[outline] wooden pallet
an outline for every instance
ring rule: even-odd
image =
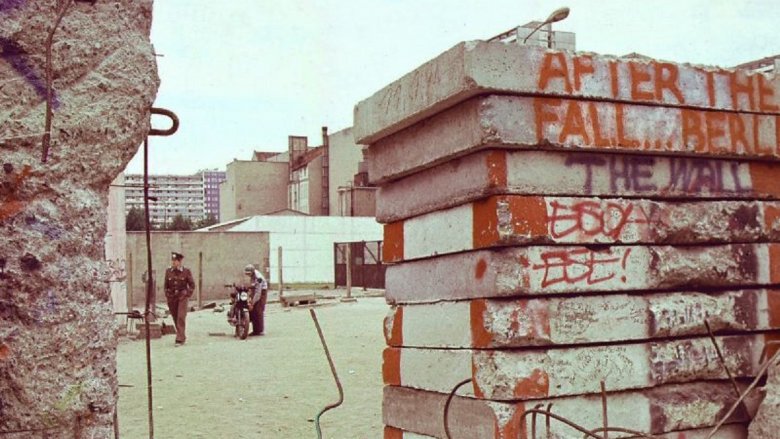
[[[307,294],[289,295],[285,294],[279,299],[283,307],[315,304],[317,301],[317,294]]]

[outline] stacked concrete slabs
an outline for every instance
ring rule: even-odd
[[[761,367],[763,350],[780,325],[780,79],[759,74],[663,62],[560,52],[513,44],[463,42],[359,103],[355,109],[355,140],[368,146],[370,180],[380,186],[377,208],[379,222],[385,223],[384,259],[388,264],[386,286],[391,309],[385,323],[384,407],[385,438],[445,438],[445,403],[457,384],[469,380],[448,405],[446,426],[452,438],[529,438],[548,429],[554,437],[583,436],[559,421],[533,423],[526,410],[541,406],[591,431],[608,425],[671,438],[706,438]],[[714,437],[743,439],[756,401],[751,394]],[[602,412],[602,383],[606,393],[606,420]],[[706,323],[717,335],[710,339]],[[730,383],[725,367],[737,382]]]

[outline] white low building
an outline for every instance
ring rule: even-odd
[[[304,214],[296,215],[294,211],[285,211],[284,215],[266,215],[243,218],[211,226],[197,231],[248,232],[268,232],[270,241],[269,269],[270,281],[274,283],[278,282],[278,248],[282,248],[282,259],[283,281],[287,283],[334,283],[334,243],[341,242],[382,241],[383,237],[383,227],[372,217],[309,216]]]

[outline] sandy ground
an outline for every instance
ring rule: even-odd
[[[206,310],[188,313],[186,346],[174,347],[173,334],[152,341],[152,358],[155,438],[317,438],[313,419],[324,406],[338,400],[338,393],[308,307],[283,308],[276,302],[266,308],[266,335],[241,341],[232,337],[224,314]],[[356,303],[341,303],[335,300],[319,300],[315,309],[344,389],[345,401],[341,406],[323,414],[321,424],[324,438],[382,438],[381,401],[382,388],[381,367],[383,346],[382,321],[389,308],[382,297],[360,297]],[[125,439],[148,438],[145,342],[128,340],[125,336],[118,349],[119,403],[120,438]]]

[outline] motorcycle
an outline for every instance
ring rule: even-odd
[[[227,317],[230,325],[235,327],[235,336],[243,340],[247,338],[249,331],[250,316],[249,305],[249,287],[232,284],[226,284],[225,287],[234,288],[230,295],[231,299],[230,303],[231,307]]]

